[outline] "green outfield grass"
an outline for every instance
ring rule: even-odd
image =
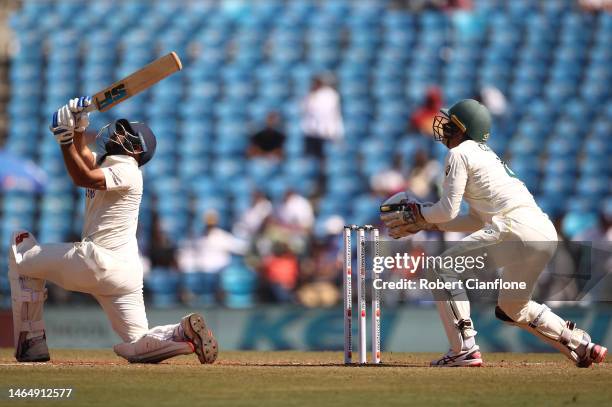
[[[340,364],[342,356],[339,352],[223,352],[215,365],[198,365],[196,357],[182,357],[157,365],[131,365],[118,358],[110,350],[52,350],[52,362],[44,364],[16,364],[9,349],[1,349],[0,354],[0,406],[34,405],[143,406],[230,406],[365,405],[516,405],[524,406],[557,405],[608,405],[612,399],[612,368],[609,363],[587,369],[576,369],[558,354],[486,354],[486,368],[437,369],[426,367],[432,354],[383,354],[385,366],[347,367]],[[8,387],[73,388],[72,399],[63,401],[40,400],[20,401],[8,398]]]

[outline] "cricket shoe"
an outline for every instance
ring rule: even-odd
[[[433,367],[480,367],[483,363],[480,351],[478,345],[474,345],[471,349],[459,352],[458,353],[452,350],[439,359],[433,360],[429,365]]]
[[[17,362],[46,362],[50,360],[50,357],[46,341],[46,334],[33,338],[27,339],[27,332],[21,332],[19,339],[15,355]]]
[[[581,368],[585,368],[590,367],[594,363],[598,364],[603,362],[607,354],[607,348],[598,344],[593,343],[589,343],[587,350],[584,356],[578,359],[576,366]]]
[[[181,325],[186,339],[193,344],[200,363],[205,364],[209,364],[214,363],[218,355],[218,343],[213,334],[206,324],[202,315],[196,313],[192,313],[182,318]]]

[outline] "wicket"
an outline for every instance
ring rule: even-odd
[[[344,364],[352,364],[352,309],[353,305],[352,292],[352,231],[357,231],[357,251],[358,279],[357,290],[359,350],[359,364],[367,364],[367,354],[366,321],[367,314],[366,305],[366,271],[367,267],[366,256],[366,232],[370,232],[373,249],[372,257],[380,256],[379,235],[379,230],[370,225],[359,226],[355,225],[346,225],[343,234],[344,245],[343,250],[343,286],[344,308]],[[381,313],[380,308],[380,292],[372,286],[371,297],[371,339],[372,353],[371,362],[378,365],[381,361],[380,334]],[[371,270],[372,279],[375,275]]]

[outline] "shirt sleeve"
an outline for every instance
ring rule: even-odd
[[[442,190],[442,195],[439,201],[433,206],[422,208],[422,214],[426,221],[430,223],[436,224],[448,222],[455,218],[458,214],[460,209],[460,205],[464,194],[468,176],[467,165],[463,156],[459,153],[451,150],[447,156],[445,168],[445,175]]]
[[[457,232],[472,233],[484,227],[485,223],[470,209],[470,214],[463,216],[458,216],[449,222],[443,223],[437,225],[440,230],[444,231]]]
[[[127,190],[137,185],[138,169],[132,165],[124,163],[120,163],[101,168],[104,174],[106,183],[106,190],[111,191],[116,191]]]

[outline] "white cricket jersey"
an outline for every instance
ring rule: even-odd
[[[104,248],[132,256],[137,256],[138,250],[136,235],[138,221],[139,209],[143,191],[143,183],[142,174],[135,159],[126,155],[112,155],[106,157],[100,167],[106,178],[106,190],[86,189],[86,203],[82,238],[89,240]]]
[[[421,209],[423,216],[430,223],[445,223],[456,217],[459,212],[462,199],[466,200],[471,210],[485,223],[490,222],[493,216],[503,214],[515,208],[524,207],[539,209],[533,197],[526,187],[497,155],[485,144],[478,143],[472,140],[468,140],[449,150],[445,160],[445,174],[441,198],[435,205]]]

